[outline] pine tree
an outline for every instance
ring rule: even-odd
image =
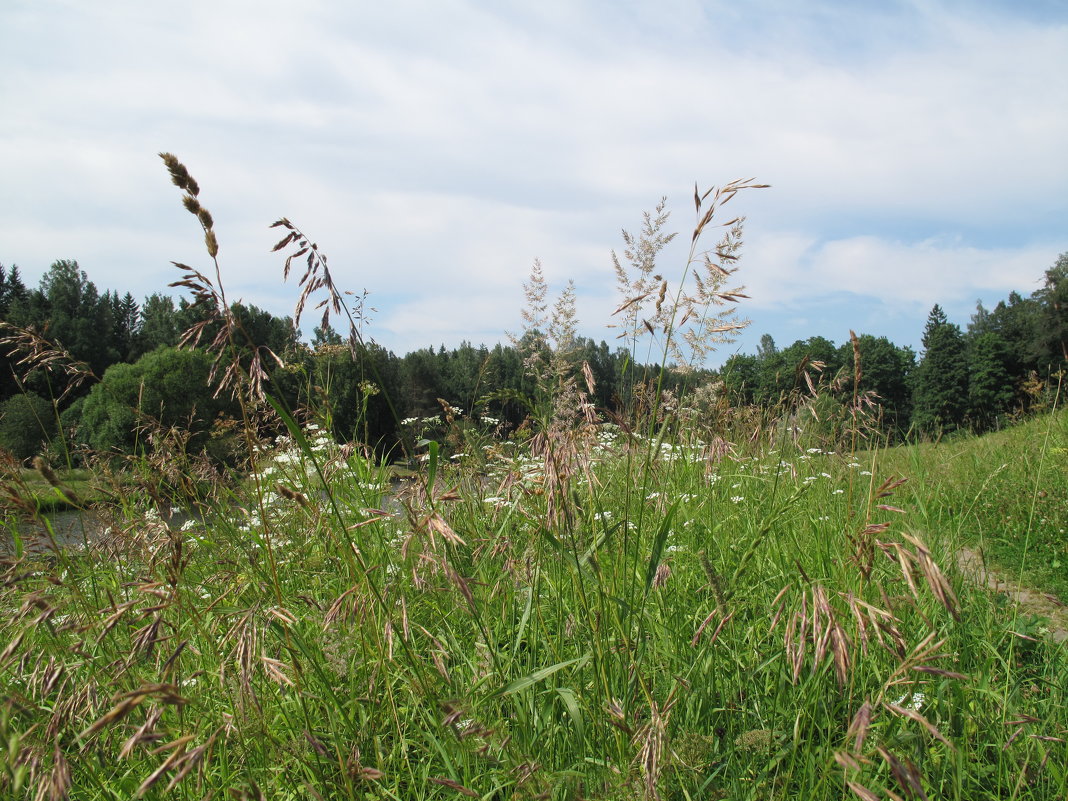
[[[135,342],[139,333],[141,322],[141,315],[139,305],[128,291],[120,300],[117,293],[114,294],[114,303],[115,345],[123,361],[130,361],[134,359]]]
[[[972,337],[968,344],[968,395],[969,407],[968,416],[977,428],[984,430],[995,427],[999,417],[1009,410],[1014,396],[1013,382],[1007,367],[1008,349],[1003,339],[996,333],[988,332]]]
[[[134,356],[138,357],[152,351],[161,346],[176,346],[182,332],[179,328],[178,314],[171,296],[155,293],[146,298],[141,310],[139,328],[134,343]]]
[[[963,334],[957,325],[949,323],[944,311],[936,303],[929,315],[922,339],[925,350],[923,357],[914,374],[913,395],[913,425],[922,432],[933,435],[951,432],[962,425],[968,408],[968,370],[966,350]]]
[[[8,321],[8,316],[13,307],[26,300],[27,290],[22,280],[17,265],[13,265],[5,275],[2,263],[0,266],[0,320]]]
[[[17,325],[21,324],[24,315],[28,291],[21,279],[17,265],[13,265],[5,275],[2,264],[0,267],[0,320]],[[15,367],[19,356],[9,355],[5,349],[0,349],[0,401],[20,392],[15,376]]]
[[[1045,272],[1043,287],[1033,294],[1033,298],[1039,305],[1039,323],[1035,349],[1039,362],[1040,369],[1054,371],[1068,363],[1068,253],[1063,253],[1059,257],[1055,265]]]

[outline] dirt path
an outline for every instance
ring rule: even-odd
[[[1023,614],[1040,616],[1049,619],[1050,637],[1057,643],[1068,643],[1068,607],[1055,596],[1021,586],[1006,578],[1005,572],[987,564],[979,551],[963,547],[958,553],[958,565],[962,573],[970,579],[994,591],[1004,594],[1017,605]]]

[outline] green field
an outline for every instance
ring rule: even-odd
[[[259,456],[256,470],[199,522],[173,528],[164,521],[178,501],[129,497],[110,511],[110,529],[94,548],[7,561],[2,584],[0,795],[13,798],[73,798],[710,799],[830,798],[1063,799],[1068,791],[1068,646],[1056,644],[1050,621],[1020,613],[1007,599],[962,577],[955,556],[963,545],[979,548],[1018,580],[1065,593],[1068,417],[1063,411],[996,434],[908,448],[835,453],[794,428],[731,447],[715,439],[646,437],[603,425],[547,430],[527,443],[501,442],[468,426],[462,457],[430,445],[418,476],[403,482],[314,430],[299,431]]]

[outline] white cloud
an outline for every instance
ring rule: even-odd
[[[421,321],[453,342],[517,324],[522,282],[536,257],[557,286],[574,276],[586,307],[600,311],[614,284],[607,253],[663,193],[670,194],[678,230],[691,225],[689,186],[753,175],[774,188],[738,198],[729,210],[750,217],[750,237],[739,278],[752,289],[755,310],[811,303],[830,288],[909,308],[987,292],[1026,291],[1059,250],[1065,250],[1068,116],[1068,29],[1065,16],[1028,19],[1014,7],[973,9],[938,1],[878,5],[709,2],[481,4],[459,0],[368,4],[307,3],[298,14],[282,3],[188,2],[181,9],[116,0],[87,4],[17,3],[0,11],[0,26],[9,31],[0,78],[7,124],[0,133],[0,164],[6,190],[0,201],[1,260],[38,273],[56,258],[77,258],[99,286],[146,295],[173,279],[169,260],[203,261],[196,225],[182,210],[155,154],[164,149],[177,153],[202,183],[204,203],[215,215],[231,292],[286,314],[269,222],[284,214],[306,228],[330,256],[340,282],[357,291],[367,288],[388,303],[378,320],[398,337]],[[433,310],[444,299],[465,312],[434,322]]]
[[[771,309],[803,306],[823,298],[847,293],[877,299],[884,304],[929,308],[935,303],[973,302],[978,296],[1005,296],[1014,289],[1026,295],[1035,289],[1043,271],[1056,260],[1057,245],[1036,244],[1023,248],[978,248],[953,239],[931,239],[918,242],[897,242],[871,236],[861,236],[825,241],[794,233],[772,233],[751,245],[738,278],[745,282],[755,308]]]

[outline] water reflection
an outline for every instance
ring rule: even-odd
[[[22,541],[24,551],[31,554],[52,552],[55,547],[81,547],[100,538],[107,529],[107,524],[92,511],[66,510],[44,513],[33,519],[21,519],[4,523],[0,529],[0,554],[12,554],[15,550],[13,527]]]

